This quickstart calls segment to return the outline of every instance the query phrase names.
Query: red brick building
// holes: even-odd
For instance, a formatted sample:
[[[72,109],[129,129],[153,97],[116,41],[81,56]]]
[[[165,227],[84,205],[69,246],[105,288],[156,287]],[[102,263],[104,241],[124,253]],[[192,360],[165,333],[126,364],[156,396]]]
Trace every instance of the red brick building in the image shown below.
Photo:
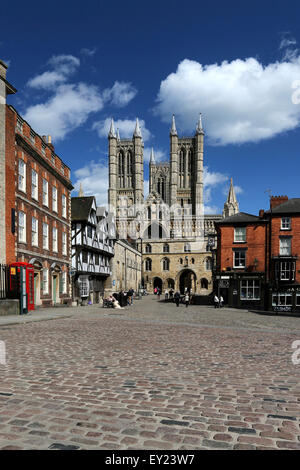
[[[216,227],[218,244],[216,255],[214,282],[215,292],[223,296],[224,300],[229,306],[241,308],[249,308],[287,312],[300,312],[300,267],[298,259],[300,255],[300,198],[294,198],[289,200],[287,196],[272,196],[270,200],[270,209],[266,211],[261,210],[258,216],[242,213],[229,217],[215,223]]]
[[[260,217],[241,212],[215,223],[217,234],[217,245],[215,275],[215,291],[219,296],[222,295],[225,303],[231,307],[265,309],[265,293],[266,263],[267,259],[266,250],[267,219],[264,218],[262,212]]]
[[[35,305],[46,306],[71,303],[71,288],[69,271],[71,267],[71,202],[70,193],[73,188],[70,179],[70,170],[56,154],[50,136],[39,136],[13,107],[5,104],[5,214],[6,264],[18,261],[26,262],[34,265],[34,291]]]
[[[282,311],[300,311],[300,263],[299,259],[300,255],[300,198],[289,199],[285,196],[272,197],[270,201],[270,209],[264,214],[269,220],[269,235],[270,243],[268,252],[269,260],[269,305],[273,310]]]

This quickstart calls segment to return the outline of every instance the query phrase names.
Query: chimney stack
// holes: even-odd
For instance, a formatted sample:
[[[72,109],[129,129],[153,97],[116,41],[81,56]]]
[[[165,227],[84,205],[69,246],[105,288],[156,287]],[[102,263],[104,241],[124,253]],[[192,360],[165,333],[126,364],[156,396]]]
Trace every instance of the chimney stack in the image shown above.
[[[282,196],[271,196],[270,201],[270,209],[273,209],[278,206],[288,201],[288,196],[284,195],[286,196],[280,195]]]
[[[259,212],[259,218],[262,218],[260,219],[264,218],[264,209],[260,209]]]

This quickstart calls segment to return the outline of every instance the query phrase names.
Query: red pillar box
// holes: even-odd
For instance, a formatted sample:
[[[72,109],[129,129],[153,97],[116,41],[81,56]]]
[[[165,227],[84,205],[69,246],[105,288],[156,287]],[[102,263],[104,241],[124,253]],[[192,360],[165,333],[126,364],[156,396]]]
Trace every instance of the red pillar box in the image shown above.
[[[27,311],[34,310],[34,269],[33,265],[25,262],[18,262],[10,264],[9,269],[9,284],[10,296],[16,298],[20,298],[21,294],[20,271],[23,266],[25,273],[25,287],[27,299]]]

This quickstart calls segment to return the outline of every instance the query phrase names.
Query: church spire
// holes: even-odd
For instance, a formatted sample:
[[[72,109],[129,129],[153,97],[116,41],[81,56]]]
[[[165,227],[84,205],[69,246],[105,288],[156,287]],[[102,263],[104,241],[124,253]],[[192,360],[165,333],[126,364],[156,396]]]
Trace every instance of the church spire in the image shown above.
[[[175,116],[173,113],[172,119],[172,123],[171,132],[170,130],[171,135],[177,135],[177,133],[175,121]]]
[[[150,159],[150,164],[154,164],[156,163],[155,161],[155,157],[153,147],[151,148]]]
[[[78,195],[78,197],[84,197],[83,188],[82,187],[82,183],[80,183],[80,187]]]
[[[196,128],[196,134],[204,134],[202,123],[202,113],[199,114],[199,118]]]
[[[112,117],[111,121],[110,130],[108,136],[108,137],[112,138],[116,138],[115,128],[114,125],[114,121]]]
[[[231,177],[230,182],[230,186],[228,194],[227,199],[224,205],[223,216],[224,217],[228,217],[233,215],[239,212],[239,205],[237,201],[234,189],[233,183],[233,179]]]
[[[133,135],[134,137],[138,137],[142,138],[141,130],[140,127],[138,118],[136,118],[136,123],[135,130]]]

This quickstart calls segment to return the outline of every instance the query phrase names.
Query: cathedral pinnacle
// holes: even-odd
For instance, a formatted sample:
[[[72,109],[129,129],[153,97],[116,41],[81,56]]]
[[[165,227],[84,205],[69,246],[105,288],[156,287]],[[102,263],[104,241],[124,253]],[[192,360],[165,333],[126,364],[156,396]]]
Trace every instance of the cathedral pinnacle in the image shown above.
[[[233,183],[233,179],[231,177],[230,182],[230,186],[228,194],[227,199],[224,205],[223,216],[224,217],[228,217],[235,214],[239,212],[239,205],[237,201],[234,189]]]
[[[202,113],[200,113],[199,116],[199,118],[196,129],[196,134],[204,134],[202,123]]]
[[[172,120],[172,127],[170,132],[173,136],[177,135],[177,133],[175,121],[175,116],[173,113]]]
[[[110,130],[108,136],[108,137],[112,138],[116,138],[115,128],[114,125],[114,121],[112,117],[111,122]]]
[[[82,183],[80,183],[80,187],[78,195],[78,197],[84,197],[83,188],[82,187]]]
[[[135,130],[133,135],[134,137],[138,137],[142,138],[141,130],[140,127],[138,118],[136,118],[136,123]]]
[[[153,147],[152,147],[150,155],[150,164],[155,164],[155,159]]]

